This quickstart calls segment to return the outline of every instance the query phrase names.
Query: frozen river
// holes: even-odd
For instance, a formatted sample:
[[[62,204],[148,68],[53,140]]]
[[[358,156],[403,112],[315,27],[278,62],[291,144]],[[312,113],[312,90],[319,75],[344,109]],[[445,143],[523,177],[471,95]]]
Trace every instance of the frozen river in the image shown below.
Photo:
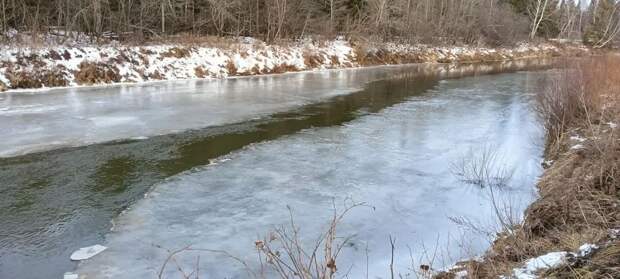
[[[430,250],[438,249],[436,267],[483,250],[487,244],[481,235],[462,230],[448,217],[464,217],[492,224],[493,212],[486,190],[463,184],[451,170],[456,162],[482,148],[492,146],[502,158],[502,163],[514,171],[509,189],[500,193],[501,200],[510,200],[518,213],[531,201],[535,179],[539,173],[543,138],[530,107],[531,85],[542,72],[513,72],[519,69],[539,69],[545,61],[524,61],[512,64],[468,66],[406,66],[306,73],[215,81],[197,81],[29,93],[24,92],[0,95],[0,127],[6,136],[0,146],[0,211],[0,278],[60,278],[64,272],[76,269],[67,256],[79,247],[100,243],[111,248],[77,267],[77,272],[90,278],[155,278],[170,250],[188,246],[224,250],[245,260],[253,268],[257,259],[253,242],[277,225],[287,223],[289,205],[306,241],[316,238],[329,221],[333,202],[340,208],[345,201],[366,202],[370,207],[357,208],[347,215],[339,230],[339,235],[353,237],[344,249],[338,263],[340,275],[349,272],[353,279],[365,276],[367,264],[371,278],[389,276],[389,236],[396,238],[396,271],[408,274],[412,257],[421,264]],[[204,278],[245,278],[248,274],[237,264],[220,255],[200,254],[200,271]],[[179,258],[180,264],[195,265],[197,253],[187,253]],[[442,80],[442,78],[498,72],[508,73]],[[179,274],[170,266],[169,278]],[[114,231],[108,232],[114,218]]]

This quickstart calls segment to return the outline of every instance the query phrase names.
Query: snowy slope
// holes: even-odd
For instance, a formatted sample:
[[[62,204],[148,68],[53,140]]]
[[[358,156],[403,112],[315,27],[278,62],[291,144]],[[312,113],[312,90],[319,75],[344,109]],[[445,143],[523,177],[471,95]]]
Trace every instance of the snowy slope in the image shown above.
[[[125,82],[136,82],[204,78],[221,78],[229,76],[266,74],[319,69],[354,67],[366,65],[435,62],[447,63],[510,60],[530,57],[553,56],[561,54],[561,50],[553,45],[531,45],[525,44],[513,49],[502,48],[498,49],[466,47],[433,47],[421,45],[387,44],[361,47],[342,40],[336,40],[325,42],[302,42],[287,46],[269,45],[257,40],[249,39],[226,47],[170,45],[140,46],[121,46],[114,44],[99,46],[65,46],[33,49],[29,48],[4,47],[0,52],[0,89],[23,89],[88,85]]]

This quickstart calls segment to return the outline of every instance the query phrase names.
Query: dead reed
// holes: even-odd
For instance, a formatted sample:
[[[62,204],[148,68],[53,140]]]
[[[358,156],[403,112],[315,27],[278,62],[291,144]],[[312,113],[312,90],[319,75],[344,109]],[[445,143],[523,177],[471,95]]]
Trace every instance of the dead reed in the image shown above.
[[[619,278],[620,272],[616,265],[620,262],[617,238],[609,237],[611,229],[620,228],[620,211],[616,208],[620,202],[620,149],[616,124],[620,119],[620,57],[612,55],[564,62],[565,67],[544,81],[535,103],[536,110],[547,133],[546,157],[551,162],[538,184],[540,197],[526,210],[524,222],[514,231],[500,233],[491,248],[486,254],[473,278],[492,278],[509,273],[511,269],[527,259],[553,251],[575,251],[580,244],[595,243],[602,247],[590,257],[548,272],[542,277],[567,278]]]

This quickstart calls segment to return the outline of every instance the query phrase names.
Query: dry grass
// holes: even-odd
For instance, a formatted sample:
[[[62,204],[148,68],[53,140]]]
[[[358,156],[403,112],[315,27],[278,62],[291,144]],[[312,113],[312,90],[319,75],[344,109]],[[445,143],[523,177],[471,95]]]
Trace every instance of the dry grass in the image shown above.
[[[537,111],[547,131],[547,146],[546,157],[555,161],[545,172],[538,184],[540,197],[527,209],[523,223],[516,231],[501,233],[483,259],[482,265],[474,278],[495,278],[499,275],[507,273],[524,260],[553,251],[574,251],[583,243],[596,243],[603,247],[588,259],[581,260],[556,270],[549,270],[544,278],[619,278],[620,252],[618,241],[608,237],[610,229],[620,227],[620,182],[620,150],[618,129],[613,123],[620,123],[620,56],[604,56],[565,64],[566,68],[545,82],[542,92],[536,98]],[[585,139],[576,141],[575,136]]]
[[[296,67],[297,66],[286,64],[286,63],[284,64],[280,64],[276,65],[269,71],[266,72],[272,74],[273,74],[289,72],[295,72],[300,70]]]
[[[568,135],[568,129],[579,125],[579,121],[583,120],[588,112],[592,112],[601,106],[600,93],[597,83],[606,81],[600,79],[606,79],[605,75],[599,72],[598,66],[603,63],[599,59],[589,61],[565,62],[567,69],[559,72],[556,77],[545,81],[543,90],[544,94],[537,94],[536,105],[537,112],[543,123],[547,134],[547,154],[558,154],[558,148],[564,136]]]
[[[461,178],[465,183],[476,185],[482,188],[502,188],[506,187],[508,182],[512,177],[513,171],[505,166],[502,158],[495,147],[486,145],[478,150],[472,150],[457,163],[452,165],[451,169],[453,174]]]
[[[118,82],[122,79],[120,75],[115,67],[107,64],[102,63],[98,63],[83,61],[79,66],[79,70],[75,74],[75,79],[78,84],[83,85],[89,85],[103,83],[111,83]]]
[[[13,71],[11,68],[7,69],[6,75],[11,85],[11,89],[19,89],[40,88],[44,86],[49,87],[53,87],[68,86],[68,79],[63,75],[64,67],[60,66],[57,66],[52,69],[44,69],[38,68],[35,70],[27,71],[23,70],[19,71]]]
[[[208,253],[222,255],[243,266],[249,278],[260,279],[270,278],[293,279],[334,279],[338,270],[337,260],[342,250],[348,243],[351,237],[337,237],[337,228],[347,214],[356,207],[367,206],[363,203],[352,203],[347,199],[344,203],[344,207],[338,211],[334,202],[333,213],[326,231],[320,234],[315,242],[309,246],[302,244],[300,229],[294,221],[292,209],[288,206],[289,214],[289,224],[273,228],[263,239],[255,241],[255,247],[258,253],[259,269],[253,268],[246,262],[239,257],[234,256],[226,251],[201,248],[196,248],[191,245],[175,250],[166,249],[168,255],[158,272],[158,278],[162,279],[171,266],[181,278],[200,278],[200,253]],[[186,252],[198,253],[195,264],[188,270],[187,264],[182,264],[176,258]],[[159,248],[165,248],[155,245]]]
[[[170,48],[167,52],[161,53],[160,57],[163,58],[175,58],[179,59],[191,56],[191,49],[183,47],[172,47],[174,48]]]
[[[238,70],[233,61],[232,60],[228,60],[226,66],[227,72],[229,76],[233,76],[238,74]]]
[[[13,72],[11,69],[7,73],[7,77],[9,80],[12,88],[16,89],[23,88],[38,88],[42,87],[42,83],[40,81],[33,73],[26,71]]]
[[[512,234],[519,224],[521,219],[520,213],[515,211],[511,202],[501,199],[500,193],[506,190],[513,175],[514,169],[506,165],[503,157],[497,153],[497,148],[489,145],[484,144],[480,149],[472,150],[459,161],[451,166],[451,172],[462,181],[468,184],[477,186],[483,190],[489,201],[495,215],[495,226],[487,227],[481,225],[465,217],[450,217],[450,220],[462,227],[486,236],[491,240],[494,238],[498,231],[502,231],[507,234]]]
[[[324,60],[322,56],[316,53],[307,51],[303,53],[304,60],[304,64],[309,68],[317,68],[324,64]]]
[[[148,78],[152,80],[164,80],[165,78],[166,77],[157,70],[154,71],[154,72],[147,75],[147,79]]]
[[[383,58],[385,52],[381,49],[374,51],[372,46],[368,45],[365,43],[359,43],[359,42],[352,45],[356,60],[357,63],[362,66],[367,66],[388,64],[390,63]]]
[[[195,75],[199,78],[204,78],[209,77],[209,72],[202,67],[202,66],[198,66],[194,68]]]
[[[347,207],[339,213],[335,209],[327,231],[321,234],[311,247],[306,247],[301,244],[300,228],[295,223],[291,212],[290,223],[288,228],[283,226],[275,229],[262,240],[256,241],[256,247],[259,252],[259,258],[261,265],[265,264],[275,272],[279,278],[286,279],[290,278],[311,279],[323,279],[334,278],[335,274],[338,269],[337,263],[337,259],[342,249],[348,242],[349,238],[344,238],[341,242],[337,243],[336,238],[337,227],[344,217],[350,210],[364,204],[355,204]]]

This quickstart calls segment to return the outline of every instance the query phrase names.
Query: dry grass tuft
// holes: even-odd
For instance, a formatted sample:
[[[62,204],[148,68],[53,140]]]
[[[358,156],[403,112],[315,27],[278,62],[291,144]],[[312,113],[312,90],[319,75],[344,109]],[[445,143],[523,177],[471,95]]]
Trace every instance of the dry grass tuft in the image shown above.
[[[231,60],[229,60],[226,65],[227,72],[229,76],[233,76],[238,74],[238,70],[233,61]]]
[[[60,87],[67,86],[69,83],[66,76],[62,72],[66,69],[62,66],[57,66],[53,69],[44,71],[39,74],[39,77],[43,85],[47,87]]]
[[[279,65],[275,65],[268,73],[273,73],[273,74],[289,72],[295,72],[300,70],[296,67],[297,66],[286,64],[277,64]]]
[[[164,80],[165,78],[166,77],[157,70],[154,71],[154,72],[147,75],[148,78],[152,80]]]
[[[340,66],[341,64],[339,59],[338,56],[334,55],[332,55],[331,57],[330,55],[331,66],[334,67]]]
[[[324,60],[322,56],[319,54],[311,52],[306,51],[303,55],[304,61],[304,65],[305,63],[306,67],[314,69],[319,67],[324,64]]]
[[[90,85],[104,83],[109,83],[118,82],[122,79],[116,68],[110,65],[102,63],[96,63],[84,61],[79,66],[79,70],[75,74],[75,79],[78,84],[83,85]]]
[[[204,69],[205,68],[201,66],[197,66],[194,70],[195,74],[198,78],[202,78],[209,77],[209,72]]]
[[[349,241],[350,237],[346,237],[340,242],[336,242],[337,236],[336,234],[338,225],[349,211],[365,204],[359,203],[344,207],[346,208],[340,212],[335,209],[327,231],[321,234],[316,242],[310,247],[303,247],[301,239],[300,230],[295,223],[292,214],[290,216],[290,223],[288,227],[281,226],[270,233],[262,240],[258,240],[255,244],[259,254],[259,259],[262,267],[264,264],[277,274],[278,278],[285,279],[293,278],[308,279],[333,279],[338,268],[337,263],[337,259],[341,251]]]
[[[175,58],[179,59],[191,56],[191,51],[189,48],[181,47],[172,47],[174,48],[170,48],[167,52],[161,53],[160,57],[163,58]]]

